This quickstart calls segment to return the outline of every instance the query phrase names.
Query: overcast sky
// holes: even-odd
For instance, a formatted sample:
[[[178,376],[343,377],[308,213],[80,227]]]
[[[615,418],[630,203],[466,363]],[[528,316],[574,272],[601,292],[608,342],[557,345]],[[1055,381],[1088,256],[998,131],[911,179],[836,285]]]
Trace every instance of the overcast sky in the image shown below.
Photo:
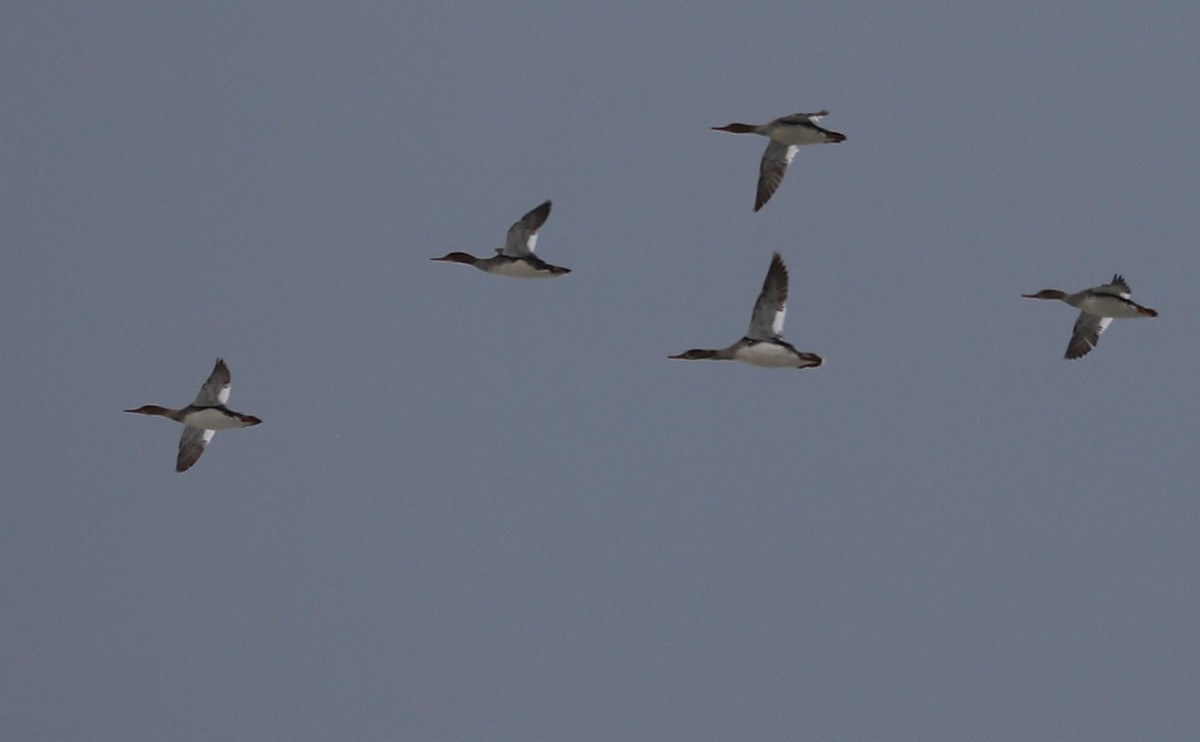
[[[1,100],[0,378],[9,392],[0,457],[0,727],[11,740],[1200,740],[1198,365],[1198,7],[1188,3],[727,3],[57,3],[16,1],[0,12]],[[806,371],[665,359],[690,347],[720,347],[742,336],[773,250],[792,273],[786,338],[827,361]],[[252,429],[220,432],[191,472],[174,473],[178,424],[121,412],[130,406],[188,404],[220,355],[233,371],[232,408],[265,420]],[[771,203],[752,213],[762,138],[714,132],[708,127],[824,108],[845,144],[803,147]],[[1158,319],[1116,320],[1086,359],[1062,360],[1076,311],[1020,294],[1095,286],[1121,272]],[[427,259],[457,249],[488,256],[514,220],[547,198],[555,201],[538,253],[573,273],[548,282],[517,281]]]

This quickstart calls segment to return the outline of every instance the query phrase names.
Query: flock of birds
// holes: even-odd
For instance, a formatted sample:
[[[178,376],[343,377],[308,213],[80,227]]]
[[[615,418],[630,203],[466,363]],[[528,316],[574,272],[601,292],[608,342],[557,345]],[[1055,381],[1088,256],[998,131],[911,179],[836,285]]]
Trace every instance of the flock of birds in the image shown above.
[[[788,295],[788,272],[782,257],[776,251],[772,259],[744,338],[721,349],[691,349],[667,358],[683,360],[736,360],[762,367],[817,368],[824,360],[815,353],[799,351],[781,337]],[[196,463],[216,430],[260,425],[261,419],[228,409],[231,376],[227,365],[220,357],[192,404],[178,410],[149,404],[125,412],[165,417],[185,425],[179,443],[176,472],[184,472]],[[712,129],[739,134],[758,134],[769,140],[761,160],[754,209],[757,213],[775,194],[800,145],[845,142],[845,135],[821,127],[817,122],[827,111],[794,113],[761,125],[734,123]],[[1064,358],[1079,359],[1096,346],[1100,335],[1114,318],[1156,317],[1157,311],[1131,301],[1129,284],[1118,273],[1109,283],[1070,294],[1053,288],[1021,296],[1036,299],[1060,300],[1080,311]],[[550,278],[569,274],[571,269],[547,263],[535,254],[538,233],[550,215],[552,202],[548,200],[525,214],[508,229],[505,245],[492,256],[481,258],[457,251],[431,260],[470,265],[485,272],[514,278]]]

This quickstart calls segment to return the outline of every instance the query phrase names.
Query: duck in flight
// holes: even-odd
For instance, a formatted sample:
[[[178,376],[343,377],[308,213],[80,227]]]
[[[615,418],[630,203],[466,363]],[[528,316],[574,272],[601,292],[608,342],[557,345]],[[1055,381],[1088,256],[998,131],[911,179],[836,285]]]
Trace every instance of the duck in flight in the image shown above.
[[[772,368],[788,367],[793,368],[814,368],[822,365],[823,359],[817,354],[799,351],[782,338],[782,332],[788,295],[788,272],[780,254],[774,253],[761,291],[755,304],[748,331],[742,339],[723,349],[692,349],[667,358],[685,360],[737,360],[756,366]]]
[[[1083,357],[1096,346],[1100,335],[1114,318],[1157,317],[1158,311],[1133,302],[1130,298],[1131,289],[1123,276],[1116,274],[1109,283],[1070,294],[1056,289],[1047,289],[1031,294],[1021,295],[1025,298],[1062,301],[1073,307],[1080,309],[1066,353],[1065,358],[1071,360]]]
[[[740,123],[733,123],[718,127],[711,127],[715,130],[741,134],[756,134],[768,137],[769,142],[761,160],[754,212],[759,211],[771,198],[781,183],[800,145],[824,143],[839,143],[845,141],[845,135],[822,128],[815,122],[829,113],[823,110],[815,113],[794,113],[761,125]]]
[[[232,411],[225,406],[230,393],[231,379],[229,369],[223,360],[218,358],[212,372],[191,404],[181,409],[172,409],[150,404],[124,411],[131,413],[166,417],[185,426],[179,442],[176,471],[183,472],[189,469],[201,456],[216,430],[248,427],[260,424],[261,420],[257,417]]]
[[[550,278],[569,273],[570,269],[549,264],[535,255],[538,232],[549,216],[552,202],[548,200],[523,216],[509,228],[504,248],[496,248],[496,255],[486,258],[479,258],[463,252],[452,252],[442,257],[430,259],[434,261],[462,263],[473,266],[483,271],[499,275],[520,278]]]

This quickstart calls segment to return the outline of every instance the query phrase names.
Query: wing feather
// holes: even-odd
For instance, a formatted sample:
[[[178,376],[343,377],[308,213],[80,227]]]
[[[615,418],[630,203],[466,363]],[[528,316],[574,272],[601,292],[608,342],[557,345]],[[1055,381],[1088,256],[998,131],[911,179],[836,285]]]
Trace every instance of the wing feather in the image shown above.
[[[193,403],[200,406],[212,406],[225,404],[228,400],[230,392],[231,380],[230,372],[223,359],[218,358],[212,372],[200,389]]]
[[[176,471],[182,473],[192,467],[204,452],[206,446],[213,436],[215,431],[198,428],[186,425],[180,439],[176,467]]]
[[[1096,316],[1082,311],[1078,317],[1073,329],[1073,333],[1064,358],[1071,360],[1083,357],[1097,345],[1099,337],[1111,322],[1113,318]]]
[[[776,252],[773,257],[759,296],[756,301],[747,335],[750,339],[763,340],[779,339],[782,335],[788,292],[788,274],[787,269],[780,255]]]
[[[771,140],[764,153],[760,165],[760,173],[758,181],[754,211],[760,210],[771,198],[781,183],[788,167],[796,155],[798,147]]]
[[[1112,280],[1108,283],[1100,286],[1092,291],[1097,294],[1106,294],[1119,296],[1126,299],[1130,298],[1131,290],[1126,280],[1119,274],[1115,274]]]
[[[534,254],[537,240],[537,232],[547,220],[551,210],[552,201],[548,200],[526,214],[509,228],[504,248],[498,252],[509,257],[522,257]]]

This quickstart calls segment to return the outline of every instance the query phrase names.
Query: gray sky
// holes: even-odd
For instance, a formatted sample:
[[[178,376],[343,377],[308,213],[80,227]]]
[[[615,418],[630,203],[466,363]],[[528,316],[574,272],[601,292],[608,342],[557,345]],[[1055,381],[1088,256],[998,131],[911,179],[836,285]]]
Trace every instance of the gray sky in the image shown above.
[[[421,3],[10,3],[0,15],[3,121],[0,377],[10,391],[0,463],[4,516],[0,521],[0,726],[8,739],[1015,740],[1200,739],[1196,363],[1198,188],[1196,53],[1200,11],[1188,3],[875,3],[508,3],[463,8]],[[792,271],[787,338],[827,360],[812,372],[666,361],[667,354],[736,341],[775,249]],[[220,432],[194,470],[173,473],[178,425],[121,413],[126,406],[189,403],[219,354],[233,370],[232,408],[265,419],[251,430]],[[823,108],[846,144],[803,148],[771,204],[751,213],[762,139],[712,132],[710,126]],[[1019,294],[1094,286],[1120,271],[1159,319],[1116,321],[1087,359],[1062,360],[1075,311]],[[543,258],[575,271],[553,282],[510,281],[427,259],[454,249],[488,255],[516,218],[548,197],[556,204],[538,245]]]

